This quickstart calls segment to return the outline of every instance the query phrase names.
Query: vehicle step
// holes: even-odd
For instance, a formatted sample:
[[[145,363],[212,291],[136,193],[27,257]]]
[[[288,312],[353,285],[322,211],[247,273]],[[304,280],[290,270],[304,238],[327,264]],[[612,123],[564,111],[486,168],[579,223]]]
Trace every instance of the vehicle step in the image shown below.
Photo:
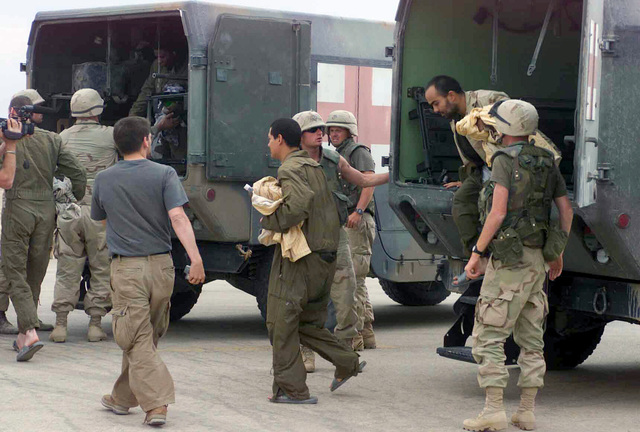
[[[477,303],[478,297],[474,296],[461,296],[458,300],[458,302],[471,305],[476,305]]]
[[[444,357],[456,360],[463,361],[471,363],[476,363],[473,357],[471,352],[472,348],[465,346],[460,346],[458,347],[441,347],[437,348],[437,354]]]

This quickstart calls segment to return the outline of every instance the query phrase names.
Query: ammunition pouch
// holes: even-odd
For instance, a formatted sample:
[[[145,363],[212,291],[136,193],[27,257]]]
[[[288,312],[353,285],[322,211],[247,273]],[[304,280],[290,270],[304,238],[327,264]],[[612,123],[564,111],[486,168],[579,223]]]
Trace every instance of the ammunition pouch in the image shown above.
[[[517,263],[522,259],[523,253],[523,243],[517,231],[513,227],[509,227],[500,231],[490,244],[490,249],[492,253],[492,257],[500,261],[505,265],[513,265]]]
[[[559,228],[556,224],[549,229],[546,241],[543,248],[543,255],[545,262],[550,262],[555,260],[561,255],[565,248],[569,237],[567,233]]]
[[[542,248],[545,244],[545,235],[547,231],[547,224],[544,222],[537,222],[534,217],[521,217],[515,226],[515,229],[519,236],[524,246],[535,248]]]

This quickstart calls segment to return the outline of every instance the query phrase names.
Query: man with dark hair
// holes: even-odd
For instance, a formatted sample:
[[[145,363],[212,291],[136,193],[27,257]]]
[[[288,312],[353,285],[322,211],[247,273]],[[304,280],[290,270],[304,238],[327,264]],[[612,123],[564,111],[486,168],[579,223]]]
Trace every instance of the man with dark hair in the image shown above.
[[[444,184],[445,188],[459,187],[454,195],[452,213],[462,241],[465,253],[470,256],[472,246],[476,243],[479,233],[479,221],[478,200],[483,181],[482,172],[485,162],[485,153],[482,147],[482,142],[464,137],[456,131],[456,122],[460,120],[474,108],[479,108],[509,98],[506,93],[487,90],[481,90],[464,92],[456,79],[445,75],[440,75],[431,79],[425,88],[425,98],[435,112],[450,120],[455,143],[463,163],[459,170],[459,181]]]
[[[18,351],[17,361],[28,361],[42,346],[35,330],[41,326],[36,315],[41,286],[49,263],[49,256],[55,225],[55,206],[53,194],[53,184],[54,172],[68,177],[72,183],[72,190],[76,199],[82,199],[85,193],[86,179],[85,171],[74,156],[64,148],[60,137],[56,134],[36,127],[33,135],[24,137],[16,147],[17,164],[20,168],[16,172],[12,187],[5,192],[6,203],[2,216],[2,269],[9,285],[9,293],[18,318],[19,335],[13,347]],[[10,109],[10,117],[16,117],[18,109],[33,102],[28,98],[21,95],[11,100]]]
[[[273,394],[269,401],[276,403],[317,404],[317,398],[310,395],[306,382],[306,372],[300,352],[300,344],[308,347],[336,366],[335,377],[330,387],[332,392],[361,371],[366,362],[358,363],[358,354],[338,341],[332,333],[324,327],[331,287],[336,266],[336,253],[339,241],[340,223],[337,208],[321,166],[300,148],[301,130],[297,122],[291,119],[277,119],[271,126],[268,145],[272,157],[283,162],[278,171],[278,178],[283,194],[283,202],[272,215],[264,216],[261,221],[263,228],[282,233],[302,222],[302,230],[311,253],[293,262],[282,257],[281,245],[277,244],[270,274],[266,323],[273,349]]]
[[[124,160],[96,175],[92,200],[91,217],[106,224],[107,245],[112,257],[111,268],[112,310],[114,339],[123,351],[122,371],[114,386],[111,394],[103,396],[102,405],[116,414],[127,414],[130,408],[140,405],[146,413],[145,423],[154,426],[166,423],[167,405],[175,402],[174,385],[171,375],[157,352],[158,341],[168,330],[170,300],[173,289],[175,272],[171,255],[171,226],[191,259],[191,268],[188,279],[191,284],[205,283],[203,263],[197,247],[193,230],[183,208],[188,199],[175,171],[170,167],[147,160],[151,147],[150,123],[140,116],[120,119],[114,126],[114,141]]]

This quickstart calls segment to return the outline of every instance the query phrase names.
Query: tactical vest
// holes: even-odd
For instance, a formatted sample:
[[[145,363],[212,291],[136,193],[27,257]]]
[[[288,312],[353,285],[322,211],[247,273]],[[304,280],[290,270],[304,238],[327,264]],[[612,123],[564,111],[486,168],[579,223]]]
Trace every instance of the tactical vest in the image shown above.
[[[343,156],[352,167],[355,167],[351,159],[352,155],[357,149],[362,148],[370,153],[370,149],[363,144],[357,143],[351,138],[347,138],[337,149],[339,154]],[[361,187],[343,181],[343,190],[349,201],[349,207],[348,209],[349,213],[355,211],[362,191]],[[366,211],[373,215],[375,214],[375,206],[373,198],[372,198],[365,210]]]
[[[345,224],[348,217],[349,200],[343,192],[343,183],[339,169],[340,154],[336,151],[330,149],[322,148],[322,156],[320,162],[326,177],[329,188],[333,195],[336,202],[341,225]]]
[[[490,246],[493,253],[496,258],[509,261],[522,250],[522,245],[533,248],[544,248],[550,224],[550,215],[555,187],[555,177],[551,175],[554,168],[554,157],[549,151],[521,141],[495,153],[491,162],[498,157],[510,157],[513,162],[513,171],[509,196],[507,214],[499,231]],[[484,224],[491,208],[495,182],[491,181],[485,187],[480,195],[479,207],[482,225]]]

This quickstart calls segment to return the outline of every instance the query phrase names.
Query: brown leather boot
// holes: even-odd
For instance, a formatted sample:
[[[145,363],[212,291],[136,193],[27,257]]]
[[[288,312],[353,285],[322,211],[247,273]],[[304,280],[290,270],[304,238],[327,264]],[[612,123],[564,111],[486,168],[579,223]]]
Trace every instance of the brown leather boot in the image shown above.
[[[517,411],[511,416],[511,423],[523,430],[535,430],[535,417],[534,413],[535,405],[535,398],[539,389],[534,387],[521,388],[521,397],[520,404]]]
[[[507,419],[503,403],[503,388],[497,387],[486,387],[486,400],[484,409],[476,419],[466,419],[463,424],[464,430],[479,432],[492,431],[504,431],[508,428]]]
[[[167,405],[155,408],[147,412],[145,417],[144,424],[147,424],[151,426],[160,426],[166,423],[167,410]]]

